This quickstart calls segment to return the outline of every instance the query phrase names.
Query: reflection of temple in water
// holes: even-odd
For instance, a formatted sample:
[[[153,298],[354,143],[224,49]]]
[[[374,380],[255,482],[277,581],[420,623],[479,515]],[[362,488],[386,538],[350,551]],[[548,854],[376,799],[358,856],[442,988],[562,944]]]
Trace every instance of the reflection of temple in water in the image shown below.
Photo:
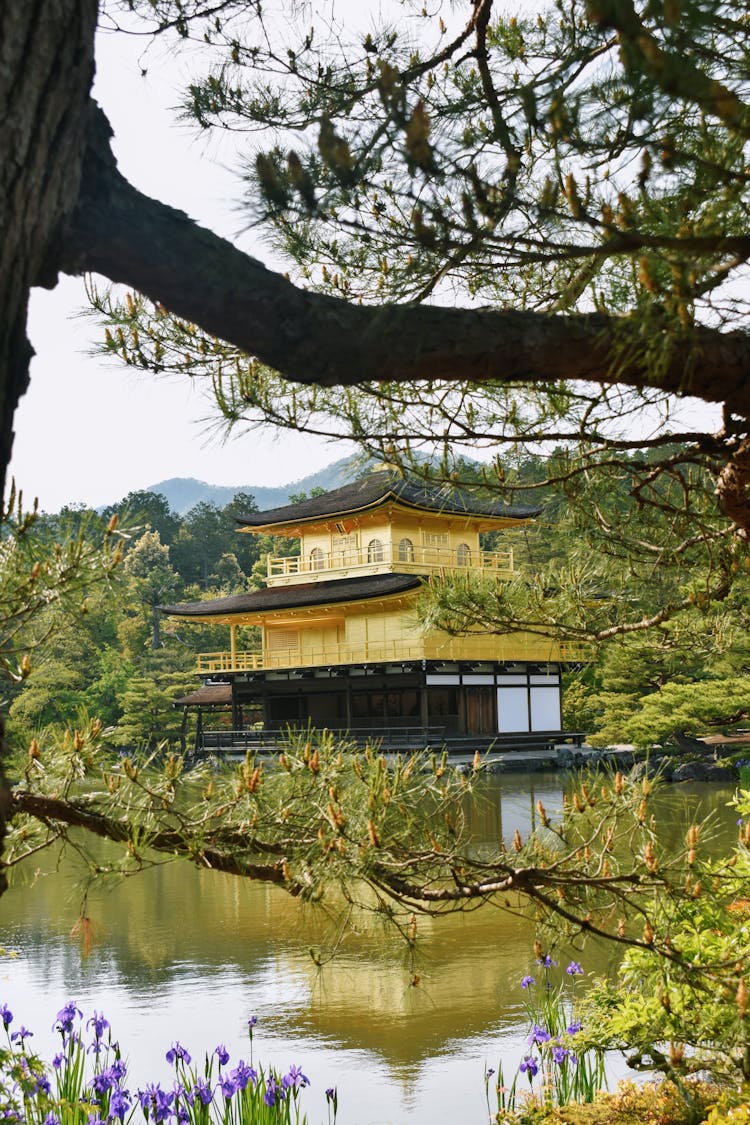
[[[226,1004],[231,993],[261,1012],[279,1034],[292,1027],[301,1035],[333,1037],[347,1047],[372,1049],[394,1066],[417,1063],[457,1035],[469,1038],[497,1025],[514,1026],[520,1001],[517,984],[531,954],[528,921],[491,907],[469,915],[418,919],[419,953],[413,964],[402,939],[375,916],[346,917],[346,903],[332,895],[318,908],[303,903],[283,890],[195,868],[182,861],[156,867],[111,888],[89,890],[86,909],[100,930],[101,942],[86,959],[70,936],[81,902],[76,873],[68,863],[30,888],[15,887],[4,900],[5,940],[20,948],[42,980],[63,980],[73,996],[85,991],[87,979],[103,975],[109,992],[124,990],[144,1005],[156,994],[197,988]],[[476,798],[467,806],[468,830],[474,841],[497,845],[501,829],[509,842],[516,827],[526,836],[540,796],[552,815],[563,797],[557,776],[491,775],[476,784]],[[102,842],[100,861],[117,849]]]
[[[491,745],[545,748],[561,737],[561,665],[582,655],[564,643],[522,631],[495,635],[477,630],[457,635],[417,626],[415,599],[434,576],[459,575],[506,583],[514,574],[513,546],[502,535],[529,522],[538,510],[512,508],[465,491],[417,485],[382,469],[334,491],[266,512],[249,513],[240,520],[242,532],[298,538],[299,555],[268,558],[268,587],[245,594],[163,607],[164,612],[183,619],[228,626],[228,649],[199,655],[198,670],[206,679],[203,687],[180,702],[199,711],[198,749],[272,745],[287,728],[324,727],[357,741],[380,740],[387,750],[446,745],[450,750],[485,750]],[[223,707],[231,711],[231,731],[208,728],[202,713]],[[249,650],[238,648],[239,629],[258,626],[258,644]],[[487,532],[500,533],[494,550],[483,550],[481,536]]]

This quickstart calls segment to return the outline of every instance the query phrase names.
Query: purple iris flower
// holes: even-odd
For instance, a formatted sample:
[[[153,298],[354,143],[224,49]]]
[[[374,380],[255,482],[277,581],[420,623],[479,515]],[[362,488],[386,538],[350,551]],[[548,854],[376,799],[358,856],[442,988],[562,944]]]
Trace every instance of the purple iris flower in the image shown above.
[[[212,1092],[209,1083],[204,1079],[197,1077],[193,1091],[194,1097],[197,1097],[204,1106],[210,1105],[212,1098]]]
[[[552,955],[547,954],[542,958],[538,959],[537,963],[543,967],[548,968],[557,966],[557,962],[550,956]]]
[[[223,1096],[228,1100],[232,1098],[236,1091],[236,1087],[232,1079],[228,1076],[220,1077],[220,1085]]]
[[[25,1039],[33,1037],[33,1032],[27,1029],[23,1025],[19,1030],[11,1034],[11,1041],[19,1041],[22,1048],[24,1045]]]
[[[256,1015],[252,1015],[248,1020],[248,1030],[252,1033],[252,1029],[257,1025],[258,1019]]]
[[[282,1084],[285,1089],[292,1087],[296,1089],[310,1085],[309,1079],[304,1075],[299,1066],[291,1065],[289,1070],[282,1080]]]
[[[557,1065],[562,1065],[569,1056],[570,1054],[569,1050],[559,1045],[554,1047],[553,1046],[552,1054],[553,1060]]]
[[[527,989],[531,986],[534,986],[536,983],[535,977],[528,975],[522,978],[520,984],[523,989]]]
[[[518,1069],[523,1073],[528,1073],[531,1080],[538,1072],[538,1064],[536,1059],[532,1056],[525,1056]]]
[[[566,1027],[566,1033],[569,1035],[575,1035],[582,1029],[582,1025],[579,1021],[575,1021]]]
[[[279,1097],[280,1091],[278,1086],[273,1077],[269,1076],[267,1080],[267,1086],[263,1096],[265,1104],[270,1107],[273,1107],[276,1103],[277,1097]]]
[[[110,1096],[108,1119],[113,1120],[116,1118],[122,1121],[130,1108],[130,1099],[127,1091],[120,1089],[115,1089]]]
[[[50,1111],[46,1116],[44,1120],[44,1125],[60,1125],[59,1119]]]
[[[0,1006],[0,1017],[2,1021],[6,1030],[13,1021],[13,1015],[6,1003]]]
[[[152,1084],[143,1089],[138,1089],[137,1093],[137,1097],[143,1111],[147,1114],[153,1100],[153,1095],[155,1088]]]
[[[138,1090],[138,1097],[142,1110],[147,1117],[151,1110],[155,1122],[163,1122],[171,1115],[174,1098],[174,1092],[162,1090],[159,1084],[152,1084],[143,1090]]]
[[[580,963],[572,960],[566,969],[566,973],[570,976],[583,975],[583,971],[582,967]]]
[[[115,1085],[116,1080],[112,1074],[109,1067],[92,1078],[89,1084],[99,1096],[104,1093]]]
[[[221,1044],[215,1048],[215,1054],[217,1055],[220,1065],[224,1065],[228,1062],[230,1055],[225,1045]]]
[[[36,1086],[36,1093],[43,1092],[48,1095],[51,1093],[51,1087],[50,1082],[46,1075],[42,1074],[34,1075]]]
[[[540,1044],[548,1042],[551,1038],[550,1033],[544,1028],[537,1024],[534,1025],[531,1032],[526,1041],[531,1045],[535,1043]]]
[[[102,1037],[104,1030],[110,1026],[103,1014],[99,1014],[95,1010],[93,1015],[86,1024],[87,1028],[93,1027],[95,1039],[98,1040]]]
[[[170,1065],[175,1064],[178,1059],[189,1065],[191,1061],[191,1057],[186,1048],[175,1042],[166,1054],[166,1060]]]
[[[126,1076],[127,1070],[127,1065],[123,1059],[116,1059],[108,1069],[113,1077],[114,1081],[119,1082]]]
[[[72,1031],[73,1024],[77,1015],[82,1019],[82,1012],[73,1001],[69,1001],[57,1014],[55,1025],[55,1029],[61,1031],[63,1035],[68,1034]]]
[[[55,1070],[59,1070],[64,1060],[65,1056],[61,1053],[54,1054],[52,1061],[52,1065]]]
[[[257,1075],[254,1069],[246,1064],[243,1060],[240,1060],[237,1066],[231,1073],[231,1078],[237,1090],[243,1091],[250,1081],[255,1082]]]

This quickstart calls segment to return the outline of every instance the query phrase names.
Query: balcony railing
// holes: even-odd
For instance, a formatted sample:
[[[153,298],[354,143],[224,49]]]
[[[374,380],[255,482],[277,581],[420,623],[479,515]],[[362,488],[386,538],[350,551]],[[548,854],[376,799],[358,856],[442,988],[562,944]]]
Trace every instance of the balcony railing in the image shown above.
[[[467,550],[380,541],[375,545],[328,552],[320,550],[304,556],[268,557],[268,580],[304,578],[334,572],[349,574],[360,569],[371,571],[373,567],[409,573],[431,573],[436,571],[469,569],[510,575],[514,570],[513,548],[492,552]]]
[[[373,663],[397,663],[426,660],[456,661],[463,660],[505,661],[572,662],[585,661],[588,657],[586,646],[568,642],[559,643],[546,638],[511,634],[499,636],[477,634],[458,637],[420,638],[409,634],[389,641],[333,644],[318,649],[294,647],[277,649],[272,652],[215,652],[199,654],[197,672],[203,674],[343,666]]]

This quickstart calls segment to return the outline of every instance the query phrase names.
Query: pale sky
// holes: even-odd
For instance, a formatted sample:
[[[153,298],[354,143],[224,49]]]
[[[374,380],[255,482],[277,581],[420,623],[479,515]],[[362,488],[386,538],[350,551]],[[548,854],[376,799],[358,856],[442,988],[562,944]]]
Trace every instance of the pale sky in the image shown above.
[[[55,291],[35,291],[30,308],[29,335],[36,354],[31,366],[31,385],[16,415],[14,453],[10,471],[28,502],[36,495],[43,510],[54,511],[67,503],[106,504],[169,477],[195,477],[211,483],[242,486],[284,484],[300,478],[351,452],[351,446],[285,433],[275,437],[246,432],[223,443],[210,428],[211,402],[188,380],[135,373],[114,362],[89,356],[99,330],[94,321],[75,316],[86,303],[82,279],[62,277]],[[145,192],[188,212],[192,217],[236,242],[244,221],[233,205],[236,180],[228,164],[231,155],[210,150],[192,131],[180,125],[169,108],[177,104],[181,69],[160,50],[148,58],[149,78],[139,76],[138,55],[144,41],[111,34],[99,38],[96,93],[114,128],[117,160],[128,179]],[[268,263],[268,249],[243,237],[239,243]]]

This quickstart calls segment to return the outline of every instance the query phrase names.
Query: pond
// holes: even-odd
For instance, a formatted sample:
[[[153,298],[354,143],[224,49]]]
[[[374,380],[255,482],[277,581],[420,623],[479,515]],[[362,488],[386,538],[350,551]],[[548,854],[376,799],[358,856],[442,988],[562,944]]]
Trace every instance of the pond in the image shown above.
[[[524,1052],[526,1027],[520,978],[535,967],[530,924],[491,906],[465,916],[419,921],[422,948],[416,970],[408,964],[402,943],[374,924],[344,938],[332,957],[326,952],[341,939],[341,920],[306,907],[278,888],[256,885],[175,862],[89,895],[88,913],[94,922],[93,943],[85,941],[76,925],[81,905],[81,888],[72,864],[65,861],[51,871],[25,871],[1,900],[0,998],[35,1035],[32,1046],[49,1058],[58,1046],[51,1027],[56,1012],[71,998],[88,1014],[104,1010],[131,1063],[131,1086],[169,1077],[164,1053],[178,1039],[197,1058],[224,1042],[235,1060],[248,1057],[247,1018],[258,1016],[253,1047],[256,1060],[283,1068],[297,1062],[312,1081],[304,1101],[311,1125],[327,1121],[325,1087],[338,1087],[340,1125],[443,1125],[486,1121],[484,1068],[502,1061],[506,1075],[513,1073]],[[526,835],[540,797],[550,814],[561,805],[565,774],[493,775],[481,781],[471,819],[475,836],[484,840],[511,839],[516,826]],[[668,788],[665,799],[681,832],[686,821],[686,803],[714,811],[729,842],[736,831],[730,788],[694,785]],[[611,968],[614,953],[589,946],[574,953],[588,971]],[[310,950],[322,955],[317,966]]]

